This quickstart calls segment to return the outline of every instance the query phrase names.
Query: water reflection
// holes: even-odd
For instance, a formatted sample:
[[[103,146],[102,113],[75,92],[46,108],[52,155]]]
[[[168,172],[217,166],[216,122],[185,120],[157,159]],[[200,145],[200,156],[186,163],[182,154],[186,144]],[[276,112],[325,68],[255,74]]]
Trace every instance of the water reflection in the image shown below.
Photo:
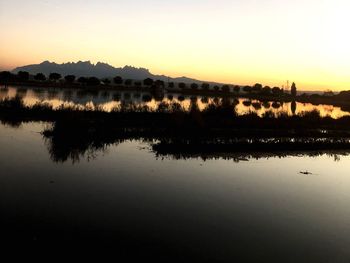
[[[255,111],[259,116],[263,116],[267,112],[271,112],[276,115],[281,113],[289,115],[296,115],[301,113],[315,110],[319,111],[321,116],[329,116],[333,118],[337,118],[350,115],[350,112],[342,110],[341,108],[330,105],[313,105],[309,103],[292,102],[284,103],[280,101],[263,101],[244,99],[227,98],[186,96],[177,94],[169,94],[154,96],[150,92],[129,91],[131,92],[103,90],[89,89],[78,89],[80,90],[52,88],[51,89],[35,88],[22,88],[11,87],[0,89],[0,98],[20,96],[26,105],[32,105],[43,102],[50,104],[57,108],[63,105],[77,105],[82,108],[87,107],[98,107],[106,111],[110,111],[124,103],[133,103],[142,106],[146,106],[150,109],[156,110],[161,103],[166,103],[175,102],[180,104],[183,108],[187,110],[196,105],[200,111],[206,108],[208,104],[212,103],[217,104],[228,102],[235,105],[235,109],[238,115],[248,114]]]
[[[292,101],[291,106],[291,111],[294,116],[296,113],[297,105],[295,101]]]
[[[335,161],[339,161],[341,156],[348,156],[350,153],[350,148],[349,139],[319,138],[276,138],[254,139],[249,138],[231,139],[226,141],[220,140],[203,141],[195,139],[183,139],[160,136],[150,134],[141,130],[130,130],[126,131],[122,129],[112,131],[97,128],[93,131],[87,127],[81,127],[73,129],[65,128],[74,126],[61,125],[58,123],[46,128],[43,133],[43,137],[52,161],[62,163],[69,161],[73,163],[77,163],[82,159],[90,161],[95,159],[100,154],[106,153],[107,149],[112,146],[116,146],[121,143],[137,140],[148,145],[149,149],[158,158],[169,158],[175,160],[200,159],[204,161],[215,159],[233,160],[234,162],[273,158],[283,158],[293,156],[302,156],[315,157],[324,155],[333,157]]]
[[[271,158],[262,152],[258,153],[259,161],[251,161],[257,155],[253,152],[247,155],[235,153],[237,157],[226,156],[218,151],[213,156],[221,159],[204,161],[192,154],[189,160],[176,160],[161,153],[156,160],[153,147],[161,141],[149,141],[146,150],[141,143],[119,136],[125,143],[121,144],[114,140],[106,140],[104,146],[83,138],[80,145],[59,145],[59,140],[54,139],[53,155],[62,157],[71,152],[79,153],[91,145],[92,149],[103,149],[104,157],[95,151],[97,158],[92,162],[84,161],[89,151],[73,167],[69,154],[66,163],[54,163],[46,157],[52,138],[44,146],[40,133],[45,125],[32,123],[20,129],[12,129],[0,125],[0,147],[0,159],[1,211],[2,241],[13,244],[66,244],[75,248],[79,246],[90,247],[113,247],[116,254],[126,255],[129,259],[136,254],[138,262],[149,258],[154,261],[165,262],[205,261],[211,262],[265,262],[346,262],[349,258],[350,235],[349,230],[350,211],[349,206],[349,190],[350,182],[348,174],[350,158],[342,158],[341,163],[336,163],[324,156],[315,158]],[[314,175],[303,175],[298,172],[310,170]],[[339,160],[337,151],[328,153]],[[154,260],[154,256],[160,254],[161,260]],[[57,154],[60,149],[64,154]]]

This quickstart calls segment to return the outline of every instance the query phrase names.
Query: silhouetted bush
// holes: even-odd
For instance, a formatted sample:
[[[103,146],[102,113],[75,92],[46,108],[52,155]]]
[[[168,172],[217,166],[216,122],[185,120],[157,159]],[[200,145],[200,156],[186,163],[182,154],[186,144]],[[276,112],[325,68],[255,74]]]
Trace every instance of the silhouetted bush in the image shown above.
[[[143,82],[145,86],[152,86],[154,82],[154,80],[150,78],[146,78]]]
[[[30,76],[28,72],[24,71],[19,71],[17,75],[19,80],[22,81],[27,81],[29,80],[29,76]]]
[[[34,77],[35,80],[40,81],[45,81],[46,80],[46,76],[42,73],[37,73]]]
[[[96,77],[89,77],[87,80],[86,84],[89,86],[96,86],[100,85],[100,80]]]
[[[75,81],[76,77],[77,76],[72,75],[68,75],[64,77],[66,82],[69,83],[73,83]]]
[[[117,76],[113,78],[114,83],[118,85],[120,85],[124,82],[123,81],[122,77],[118,76]]]
[[[52,81],[57,81],[62,78],[61,74],[57,73],[50,73],[49,75],[49,79]]]
[[[208,91],[210,87],[211,86],[207,83],[202,83],[201,88],[203,89],[201,90]]]

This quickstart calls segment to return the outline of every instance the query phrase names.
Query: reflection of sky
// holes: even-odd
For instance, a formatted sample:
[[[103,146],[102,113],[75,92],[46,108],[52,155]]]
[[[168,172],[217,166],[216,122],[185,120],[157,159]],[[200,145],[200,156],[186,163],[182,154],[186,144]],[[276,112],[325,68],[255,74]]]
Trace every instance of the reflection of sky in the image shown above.
[[[58,165],[52,162],[48,156],[49,152],[39,132],[43,130],[45,124],[27,123],[20,130],[0,125],[0,149],[7,149],[0,151],[0,173],[2,220],[8,219],[12,221],[21,214],[30,219],[37,218],[43,207],[52,209],[45,209],[45,216],[40,218],[40,224],[52,226],[52,222],[62,224],[72,217],[83,226],[90,226],[92,222],[102,230],[108,229],[109,233],[118,235],[120,227],[135,234],[135,222],[140,222],[140,227],[151,230],[162,229],[158,234],[163,238],[175,237],[179,240],[190,235],[194,247],[201,246],[203,240],[209,241],[214,246],[219,246],[225,255],[230,252],[237,254],[235,242],[242,240],[251,248],[264,246],[264,252],[276,255],[276,247],[283,250],[281,261],[287,257],[294,262],[303,262],[306,257],[312,262],[322,262],[326,258],[337,258],[343,263],[349,258],[350,236],[349,222],[350,218],[350,179],[349,175],[350,157],[342,157],[338,163],[330,156],[308,157],[269,158],[236,163],[231,160],[218,159],[204,161],[200,159],[179,160],[157,158],[142,142],[134,141],[109,146],[107,151],[98,155],[93,161],[83,159],[74,165],[69,162]],[[37,229],[37,221],[29,220],[26,225]],[[307,169],[314,175],[305,176],[298,173]],[[51,185],[49,180],[54,180],[55,184]]]
[[[173,102],[178,103],[185,109],[189,109],[191,105],[191,96],[182,96],[177,94],[168,94],[160,101],[153,99],[149,102],[144,102],[142,96],[151,94],[145,92],[131,92],[109,91],[98,91],[91,93],[85,91],[67,90],[57,89],[54,91],[48,91],[45,89],[27,89],[25,93],[23,89],[20,90],[13,87],[0,90],[0,99],[6,97],[15,97],[16,94],[22,97],[26,105],[33,105],[42,102],[50,104],[55,108],[62,106],[77,106],[81,108],[88,106],[93,108],[97,105],[107,111],[117,108],[123,103],[132,103],[144,106],[145,105],[151,109],[155,110],[161,102],[165,102],[169,103]],[[260,116],[269,111],[275,114],[282,113],[286,113],[292,115],[291,102],[278,103],[274,108],[273,102],[263,103],[254,100],[250,101],[250,106],[243,105],[248,99],[239,99],[236,108],[236,112],[240,115],[246,114],[250,112],[255,112]],[[295,113],[297,114],[314,110],[318,110],[321,116],[329,116],[333,118],[337,118],[350,115],[350,112],[342,111],[340,107],[336,107],[331,105],[313,105],[309,103],[297,103]],[[203,97],[198,96],[195,100],[200,110],[205,109],[208,104],[216,102],[214,98],[208,98],[208,103],[204,102]],[[174,99],[170,100],[166,96],[171,95]],[[184,100],[179,99],[180,96],[184,98]]]

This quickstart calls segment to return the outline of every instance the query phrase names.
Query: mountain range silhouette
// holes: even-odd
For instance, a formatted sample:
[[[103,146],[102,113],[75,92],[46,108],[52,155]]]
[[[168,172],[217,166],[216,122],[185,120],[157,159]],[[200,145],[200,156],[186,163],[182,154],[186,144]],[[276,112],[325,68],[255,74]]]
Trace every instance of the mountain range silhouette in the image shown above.
[[[94,64],[89,61],[70,62],[61,64],[57,64],[56,62],[45,61],[39,64],[28,65],[15,68],[12,72],[17,73],[20,71],[26,71],[33,75],[38,73],[42,73],[46,75],[55,72],[60,74],[63,76],[72,74],[78,77],[86,77],[111,78],[117,76],[119,76],[125,79],[142,80],[148,78],[157,79],[165,81],[181,82],[188,83],[202,83],[203,81],[198,80],[185,77],[172,78],[164,75],[155,75],[151,73],[148,69],[144,68],[138,68],[131,66],[125,66],[121,68],[117,68],[110,65],[106,63],[100,62]],[[219,84],[217,83],[209,82],[212,84]]]

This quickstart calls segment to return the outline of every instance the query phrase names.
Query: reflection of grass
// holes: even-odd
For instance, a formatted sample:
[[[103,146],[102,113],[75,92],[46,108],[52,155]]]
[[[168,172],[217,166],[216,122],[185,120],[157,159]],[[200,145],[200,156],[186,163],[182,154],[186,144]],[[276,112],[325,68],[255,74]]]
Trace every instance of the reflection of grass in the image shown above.
[[[98,121],[111,122],[111,126],[120,125],[114,120],[119,120],[121,124],[126,123],[140,127],[156,127],[168,129],[170,127],[186,128],[197,129],[202,133],[202,128],[211,132],[216,129],[238,129],[265,130],[269,129],[274,130],[289,130],[300,131],[320,129],[336,130],[337,129],[346,129],[350,128],[350,117],[346,116],[336,120],[329,117],[322,118],[319,111],[315,110],[307,112],[301,112],[294,116],[289,116],[287,112],[283,112],[275,113],[271,111],[266,111],[260,118],[255,111],[244,115],[238,115],[236,111],[236,101],[224,100],[208,103],[202,111],[198,109],[197,98],[192,100],[188,111],[180,103],[161,101],[156,108],[151,108],[146,105],[135,103],[123,102],[113,109],[111,113],[105,112],[102,105],[91,105],[84,108],[80,106],[70,105],[64,105],[55,110],[50,104],[36,104],[33,106],[25,106],[19,96],[11,99],[7,98],[0,101],[0,114],[2,119],[6,118],[10,119],[25,120],[46,120],[55,121],[58,119],[76,117],[74,118],[88,120],[92,123]],[[142,99],[148,99],[146,94]]]
[[[53,128],[47,130],[44,134],[48,140],[50,151],[56,161],[63,161],[70,159],[76,159],[87,152],[102,149],[107,145],[124,139],[143,138],[151,141],[157,139],[160,143],[153,148],[158,153],[166,155],[197,154],[207,154],[221,151],[228,152],[250,150],[278,151],[278,149],[299,150],[344,149],[350,148],[349,140],[350,136],[350,117],[344,117],[335,120],[329,117],[321,118],[319,111],[303,112],[294,116],[289,116],[285,111],[277,114],[271,110],[266,112],[260,117],[254,112],[244,115],[238,115],[235,110],[236,102],[228,100],[221,100],[216,103],[212,102],[207,104],[203,111],[199,111],[196,102],[192,101],[190,110],[186,110],[179,102],[160,102],[155,109],[140,104],[123,102],[109,113],[104,111],[100,105],[93,105],[89,108],[83,108],[73,105],[53,109],[51,105],[41,103],[26,107],[20,97],[11,99],[0,100],[0,121],[15,126],[26,121],[47,121],[53,123]]]

